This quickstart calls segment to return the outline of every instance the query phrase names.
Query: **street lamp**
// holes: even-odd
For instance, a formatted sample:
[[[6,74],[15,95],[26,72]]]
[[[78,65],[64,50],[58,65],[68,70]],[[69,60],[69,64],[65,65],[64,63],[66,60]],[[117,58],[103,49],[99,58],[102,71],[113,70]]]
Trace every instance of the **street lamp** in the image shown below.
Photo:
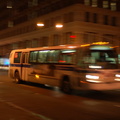
[[[58,28],[62,28],[63,26],[63,24],[56,24],[55,27]]]
[[[42,27],[45,25],[42,23],[37,23],[37,26]]]

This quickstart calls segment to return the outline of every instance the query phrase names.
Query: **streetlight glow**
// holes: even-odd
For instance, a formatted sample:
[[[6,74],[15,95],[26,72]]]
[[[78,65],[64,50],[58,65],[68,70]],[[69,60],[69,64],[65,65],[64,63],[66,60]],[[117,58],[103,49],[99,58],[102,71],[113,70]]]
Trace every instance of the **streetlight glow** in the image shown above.
[[[54,27],[58,28],[62,28],[64,26],[62,24],[58,24]]]
[[[42,23],[37,23],[37,26],[41,26],[41,27],[45,25]]]

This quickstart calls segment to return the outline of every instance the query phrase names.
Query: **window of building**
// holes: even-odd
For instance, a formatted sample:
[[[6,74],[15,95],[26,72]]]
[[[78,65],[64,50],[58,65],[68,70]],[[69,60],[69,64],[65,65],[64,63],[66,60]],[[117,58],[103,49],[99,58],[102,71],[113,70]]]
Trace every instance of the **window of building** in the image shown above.
[[[112,11],[116,11],[117,10],[117,6],[116,2],[111,2],[110,5],[110,7]]]
[[[13,43],[12,45],[12,49],[18,49],[18,44],[17,43]]]
[[[33,0],[33,5],[36,6],[38,5],[38,0]]]
[[[45,19],[44,23],[44,27],[47,28],[50,26],[50,20],[49,19]]]
[[[18,42],[20,50],[21,48],[25,48],[26,47],[24,42],[23,41],[19,41],[21,42]]]
[[[14,26],[14,22],[12,21],[8,21],[8,27],[13,27]]]
[[[72,22],[74,21],[74,14],[75,13],[72,12],[68,13],[68,18],[69,20],[67,21]]]
[[[64,23],[72,22],[74,19],[74,13],[73,12],[69,12],[69,13],[64,14],[63,18],[64,20],[63,19]]]
[[[42,37],[41,42],[39,42],[43,45],[41,46],[48,46],[49,38],[47,37]]]
[[[59,45],[60,44],[61,36],[57,34],[56,33],[53,37],[53,43],[54,47],[55,45]]]
[[[90,0],[84,0],[84,4],[86,5],[90,5]]]
[[[102,24],[107,25],[108,25],[108,21],[109,23],[108,19],[108,15],[104,15],[104,19],[103,17],[104,23]]]
[[[28,40],[26,40],[26,48],[28,48],[32,47],[32,41]]]
[[[58,23],[60,23],[62,19],[62,17],[60,16],[56,16],[55,18],[55,22]]]
[[[109,2],[106,0],[104,0],[103,3],[103,8],[109,8]]]
[[[32,47],[38,47],[38,40],[39,39],[35,38],[31,41],[32,43]]]
[[[50,25],[51,27],[55,26],[55,18],[53,17],[51,18],[50,19]]]
[[[68,20],[67,15],[68,14],[64,14],[63,19],[64,23],[67,23]]]
[[[97,7],[98,5],[98,1],[96,0],[92,0],[92,7]]]
[[[111,20],[111,24],[112,26],[116,26],[117,22],[116,24],[117,20],[116,22],[116,17],[112,17]]]
[[[95,13],[93,13],[93,23],[97,23],[97,14]]]
[[[89,43],[88,35],[89,34],[85,33],[83,35],[83,43],[85,44]]]
[[[65,35],[65,39],[64,44],[71,44],[72,43],[70,35],[71,37],[72,33],[73,32],[66,32]]]
[[[6,8],[10,8],[8,9],[12,8],[12,1],[7,1],[7,4]]]
[[[38,4],[38,0],[32,0],[28,2],[28,6],[30,7],[39,5]]]
[[[89,12],[85,12],[85,22],[90,22],[90,13]]]
[[[21,12],[28,8],[28,6],[27,2],[24,2],[24,4],[19,6],[18,7],[18,11]]]
[[[85,32],[83,36],[84,44],[88,44],[93,42],[97,42],[97,33],[93,32]]]
[[[30,20],[37,17],[38,15],[36,11],[32,12],[27,15],[29,20]]]
[[[114,41],[113,40],[115,39],[115,35],[109,34],[104,34],[103,37],[103,41],[108,42],[111,44],[113,44]]]

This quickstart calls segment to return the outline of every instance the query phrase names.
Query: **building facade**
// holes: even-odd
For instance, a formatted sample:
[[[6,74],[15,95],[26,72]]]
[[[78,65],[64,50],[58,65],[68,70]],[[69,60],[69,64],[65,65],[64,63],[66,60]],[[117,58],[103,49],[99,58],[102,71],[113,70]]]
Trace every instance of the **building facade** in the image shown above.
[[[1,12],[0,17],[0,47],[1,51],[0,52],[0,56],[4,56],[9,55],[10,51],[14,49],[33,47],[50,46],[60,45],[67,44],[88,44],[93,42],[104,41],[110,42],[116,46],[120,45],[120,7],[119,9],[120,1],[118,0],[19,0],[3,0],[0,5]],[[119,52],[119,46],[117,51]]]

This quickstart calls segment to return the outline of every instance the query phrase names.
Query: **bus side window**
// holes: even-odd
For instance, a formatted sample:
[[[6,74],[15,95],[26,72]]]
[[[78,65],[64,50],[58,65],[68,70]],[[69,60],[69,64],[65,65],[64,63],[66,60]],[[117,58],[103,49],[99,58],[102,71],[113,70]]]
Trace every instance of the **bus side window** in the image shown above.
[[[37,59],[38,51],[31,51],[30,54],[29,62],[31,62],[36,63],[37,61]]]
[[[60,59],[59,62],[62,63],[70,63],[71,64],[75,62],[73,60],[74,56],[73,54],[75,53],[64,53],[60,55]]]
[[[80,48],[78,51],[78,56],[77,65],[83,68],[87,65],[86,64],[90,63],[91,61],[91,57],[92,59],[90,52],[86,47],[86,49],[84,48]]]
[[[48,50],[42,50],[44,51],[39,51],[38,56],[38,63],[46,63],[47,58]]]
[[[16,52],[14,55],[14,63],[20,63],[21,53],[22,52]]]
[[[65,50],[62,50],[60,55],[60,59],[59,62],[62,63],[66,63],[73,64],[75,62],[75,58],[76,50],[74,49],[69,49]]]
[[[48,53],[47,62],[50,63],[58,63],[59,55],[59,50],[50,50]]]

